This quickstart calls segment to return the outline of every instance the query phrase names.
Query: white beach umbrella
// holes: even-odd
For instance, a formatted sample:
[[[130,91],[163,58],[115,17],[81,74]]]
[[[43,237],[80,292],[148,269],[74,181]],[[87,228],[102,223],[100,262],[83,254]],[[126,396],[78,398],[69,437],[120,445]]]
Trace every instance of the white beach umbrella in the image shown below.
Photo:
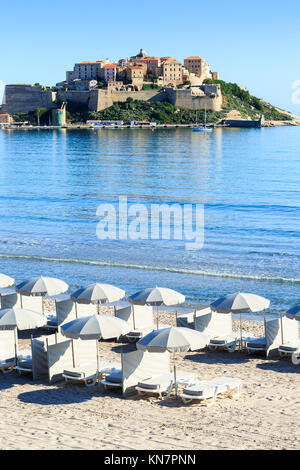
[[[244,313],[254,312],[258,312],[264,310],[268,308],[270,304],[269,300],[263,297],[254,294],[237,292],[232,294],[227,295],[218,299],[210,305],[212,311],[220,313],[227,313],[240,314],[240,337],[242,343],[242,326],[241,315]]]
[[[0,288],[4,288],[9,287],[14,285],[15,280],[11,277],[4,274],[0,273]]]
[[[298,304],[290,308],[286,313],[286,317],[290,319],[294,319],[298,321],[300,321],[300,304]]]
[[[171,353],[191,351],[202,349],[209,344],[209,337],[203,333],[189,328],[179,327],[172,327],[158,330],[154,330],[139,340],[136,345],[138,350],[153,352],[161,352],[168,351]],[[176,374],[175,354],[174,357],[174,380],[176,395],[177,397]]]
[[[128,297],[128,301],[134,305],[148,305],[157,307],[157,330],[158,328],[158,306],[164,305],[167,306],[177,305],[183,303],[185,300],[185,296],[182,294],[172,289],[159,287],[152,288],[148,288],[138,292]]]
[[[16,328],[22,330],[32,329],[44,326],[47,322],[47,317],[40,313],[30,310],[18,308],[9,308],[11,309],[0,310],[0,329],[11,329]]]
[[[69,286],[65,281],[55,278],[41,276],[23,281],[16,286],[16,290],[22,295],[43,296],[47,295],[50,296],[60,294],[67,291]]]
[[[65,324],[61,326],[61,333],[65,336],[72,339],[92,340],[96,340],[97,346],[97,379],[99,375],[99,359],[98,340],[102,338],[105,339],[118,338],[123,335],[127,334],[130,330],[129,324],[124,320],[108,315],[93,315],[91,316],[81,317]]]
[[[90,315],[92,316],[81,317],[65,324],[61,326],[61,330],[62,334],[69,338],[76,339],[91,340],[118,338],[123,335],[128,333],[130,330],[130,326],[126,321],[110,315]]]
[[[98,314],[100,304],[117,301],[121,299],[125,296],[125,291],[119,288],[109,284],[94,283],[89,285],[85,287],[82,287],[76,291],[71,295],[71,299],[75,302],[86,304],[98,304]]]

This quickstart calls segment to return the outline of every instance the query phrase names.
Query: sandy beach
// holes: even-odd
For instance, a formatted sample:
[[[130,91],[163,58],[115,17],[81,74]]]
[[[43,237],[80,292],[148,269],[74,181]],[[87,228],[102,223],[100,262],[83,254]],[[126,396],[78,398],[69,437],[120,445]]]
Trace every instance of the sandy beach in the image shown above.
[[[261,356],[249,356],[243,353],[201,351],[178,354],[178,368],[197,373],[202,380],[224,375],[241,378],[243,382],[242,396],[237,400],[227,398],[219,399],[214,407],[208,408],[196,404],[184,405],[173,397],[165,401],[161,401],[155,397],[145,398],[136,396],[124,399],[118,391],[102,391],[97,387],[88,388],[80,385],[66,384],[62,382],[53,385],[35,382],[28,376],[19,376],[15,373],[0,376],[0,406],[1,410],[0,433],[0,449],[165,449],[172,450],[195,449],[299,449],[300,443],[299,414],[300,404],[299,391],[300,383],[299,366],[294,366],[288,359],[268,360]],[[100,358],[118,360],[121,352],[132,349],[133,345],[103,341],[99,343]],[[259,336],[263,328],[262,323],[244,321],[243,328]],[[29,346],[29,339],[19,339],[20,350]],[[238,328],[238,322],[234,320],[235,328]]]

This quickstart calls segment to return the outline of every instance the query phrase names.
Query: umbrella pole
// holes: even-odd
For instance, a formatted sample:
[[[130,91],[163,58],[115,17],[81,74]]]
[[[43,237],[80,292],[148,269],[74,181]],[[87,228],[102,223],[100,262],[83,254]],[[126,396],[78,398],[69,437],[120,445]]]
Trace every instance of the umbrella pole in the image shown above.
[[[100,302],[98,299],[97,306],[97,315],[101,314],[100,313]]]
[[[77,320],[78,318],[77,303],[75,300],[75,314]]]
[[[157,306],[157,331],[158,329],[159,324],[158,321],[158,304]]]
[[[135,329],[135,317],[134,304],[132,304],[132,308],[133,318],[133,329]]]
[[[241,312],[240,315],[240,351],[242,351],[242,323]]]
[[[96,340],[96,344],[97,360],[97,366],[96,381],[98,382],[98,386],[100,386],[99,375],[99,352],[98,343],[98,339]]]
[[[280,313],[280,318],[281,332],[281,336],[282,344],[284,344],[283,329],[283,328],[282,313],[281,315]]]
[[[15,351],[15,357],[16,367],[17,365],[18,358],[17,349],[17,326],[14,330],[14,335]]]
[[[177,388],[177,384],[176,367],[176,361],[175,352],[173,357],[174,365],[174,381],[175,391],[175,395],[176,401],[178,397]]]

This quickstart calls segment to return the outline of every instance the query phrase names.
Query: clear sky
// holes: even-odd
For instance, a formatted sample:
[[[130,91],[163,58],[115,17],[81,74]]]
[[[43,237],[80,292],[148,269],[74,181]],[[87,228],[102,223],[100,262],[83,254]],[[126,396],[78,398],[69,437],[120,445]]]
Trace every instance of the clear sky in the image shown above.
[[[48,2],[15,0],[11,2],[1,2],[0,14],[1,22],[0,69],[0,81],[7,83],[39,83],[51,86],[65,78],[65,71],[72,69],[75,62],[86,60],[98,60],[109,57],[111,61],[136,54],[143,47],[149,55],[163,56],[170,55],[179,60],[191,55],[199,55],[209,62],[213,71],[219,71],[221,79],[238,83],[257,96],[300,115],[300,104],[292,103],[292,83],[300,79],[300,59],[299,55],[300,37],[300,0],[281,2],[277,0],[253,0],[247,4],[238,0],[221,1],[183,0],[122,1],[118,0],[104,1],[53,0]]]

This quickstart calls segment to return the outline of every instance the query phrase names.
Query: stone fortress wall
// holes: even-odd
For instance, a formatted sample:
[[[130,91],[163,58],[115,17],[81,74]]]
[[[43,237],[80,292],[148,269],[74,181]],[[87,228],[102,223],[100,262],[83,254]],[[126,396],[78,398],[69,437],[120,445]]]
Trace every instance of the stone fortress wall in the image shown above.
[[[15,84],[5,86],[4,99],[1,112],[10,114],[25,113],[40,108],[52,109],[57,107],[57,103],[66,100],[70,102],[77,103],[87,106],[90,111],[101,111],[113,105],[113,103],[118,101],[125,102],[129,97],[134,100],[153,101],[167,101],[174,105],[182,108],[195,109],[205,109],[205,107],[209,110],[220,111],[222,107],[222,97],[219,85],[203,85],[199,87],[193,87],[185,89],[178,89],[168,88],[161,90],[119,91],[111,91],[98,89],[94,89],[90,91],[43,91],[42,86]]]

